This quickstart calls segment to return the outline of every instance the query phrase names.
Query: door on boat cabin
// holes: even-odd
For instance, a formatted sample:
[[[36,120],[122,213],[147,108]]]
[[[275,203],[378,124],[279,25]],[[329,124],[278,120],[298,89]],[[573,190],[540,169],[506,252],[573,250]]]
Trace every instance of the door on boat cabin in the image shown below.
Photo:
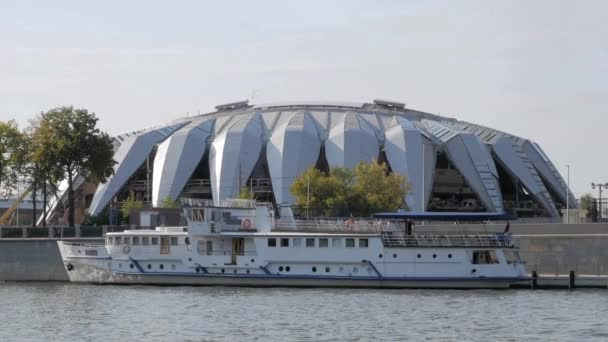
[[[163,255],[169,255],[170,253],[170,236],[160,236],[160,254]]]
[[[237,256],[240,255],[244,255],[244,239],[242,238],[233,238],[232,241],[232,246],[231,263],[236,265],[237,261]]]

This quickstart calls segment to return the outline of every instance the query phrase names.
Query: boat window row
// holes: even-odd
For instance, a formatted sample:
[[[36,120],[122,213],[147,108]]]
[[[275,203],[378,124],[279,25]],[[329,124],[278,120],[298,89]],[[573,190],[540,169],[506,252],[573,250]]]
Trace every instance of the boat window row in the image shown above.
[[[357,248],[355,247],[364,248],[369,247],[369,240],[366,238],[268,238],[267,243],[268,247],[283,247],[306,248]]]
[[[168,237],[162,236],[163,237],[157,236],[106,236],[106,244],[109,245],[159,245],[159,240]],[[173,246],[179,245],[180,239],[176,236],[169,236],[169,244]]]

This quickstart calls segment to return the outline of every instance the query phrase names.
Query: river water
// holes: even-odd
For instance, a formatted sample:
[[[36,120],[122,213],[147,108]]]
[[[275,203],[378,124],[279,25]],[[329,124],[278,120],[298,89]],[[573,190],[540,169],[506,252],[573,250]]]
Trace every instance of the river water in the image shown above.
[[[76,285],[65,283],[0,283],[0,341],[240,341],[247,340],[270,341],[364,341],[372,340],[507,341],[549,340],[562,341],[608,341],[608,294],[605,290],[547,291],[535,290],[376,290],[196,287],[112,286]]]

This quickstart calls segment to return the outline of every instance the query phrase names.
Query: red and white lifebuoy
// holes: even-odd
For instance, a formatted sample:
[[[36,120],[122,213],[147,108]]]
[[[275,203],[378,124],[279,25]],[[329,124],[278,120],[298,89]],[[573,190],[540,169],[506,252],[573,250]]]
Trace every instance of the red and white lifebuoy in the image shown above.
[[[248,218],[242,220],[242,226],[244,229],[248,229],[251,228],[251,222]]]
[[[347,228],[352,229],[354,226],[354,221],[353,219],[349,219],[345,221],[345,224]]]

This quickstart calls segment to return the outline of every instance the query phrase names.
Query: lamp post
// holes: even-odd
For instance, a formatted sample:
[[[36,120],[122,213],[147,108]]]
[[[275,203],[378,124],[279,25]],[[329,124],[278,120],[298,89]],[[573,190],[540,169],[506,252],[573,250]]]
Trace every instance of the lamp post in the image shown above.
[[[601,204],[602,206],[602,188],[604,189],[608,189],[608,183],[591,183],[592,189],[598,188],[599,195],[598,200],[598,221],[601,219],[602,215],[601,211],[602,209]]]
[[[569,216],[569,199],[570,179],[570,164],[566,164],[567,172],[567,179],[566,198],[566,211],[567,209],[566,215],[566,219],[567,217],[566,223],[568,224],[570,223]]]

